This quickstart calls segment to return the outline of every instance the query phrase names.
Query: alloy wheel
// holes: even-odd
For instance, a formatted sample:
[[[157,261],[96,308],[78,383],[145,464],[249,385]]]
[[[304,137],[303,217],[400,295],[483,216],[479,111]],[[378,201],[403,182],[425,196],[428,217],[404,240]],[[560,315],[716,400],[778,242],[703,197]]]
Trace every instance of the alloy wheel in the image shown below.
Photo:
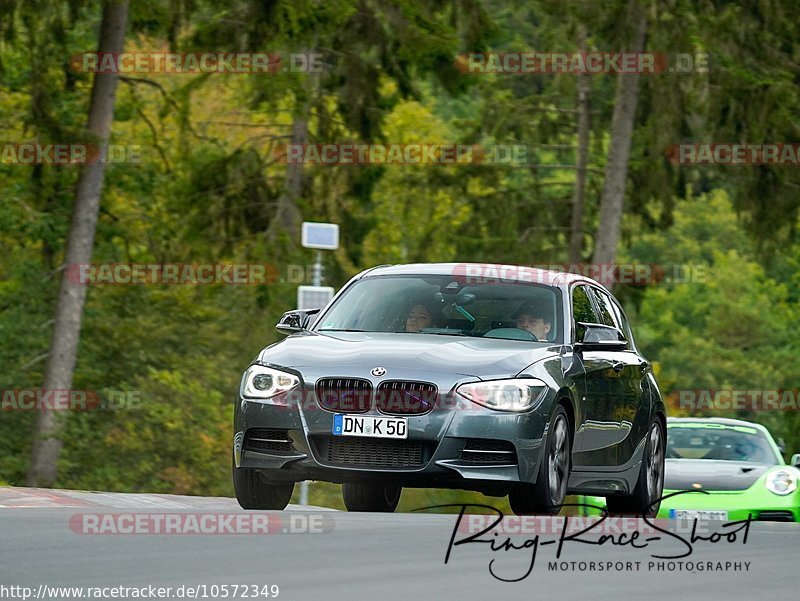
[[[566,420],[563,415],[558,415],[553,425],[553,441],[550,446],[549,459],[549,485],[551,498],[557,505],[563,502],[566,492],[569,463],[569,438],[567,424]]]
[[[663,488],[664,472],[664,448],[660,423],[655,422],[651,427],[648,443],[650,452],[647,467],[647,495],[648,503],[654,503],[659,497]]]

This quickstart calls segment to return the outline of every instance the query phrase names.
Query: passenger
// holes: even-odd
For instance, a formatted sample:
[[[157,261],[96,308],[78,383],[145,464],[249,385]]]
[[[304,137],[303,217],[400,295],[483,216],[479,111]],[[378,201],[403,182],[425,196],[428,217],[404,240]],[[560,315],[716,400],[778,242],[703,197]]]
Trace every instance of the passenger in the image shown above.
[[[433,323],[433,315],[430,309],[421,303],[417,303],[412,307],[407,316],[405,330],[407,332],[419,332],[421,329],[431,327]]]

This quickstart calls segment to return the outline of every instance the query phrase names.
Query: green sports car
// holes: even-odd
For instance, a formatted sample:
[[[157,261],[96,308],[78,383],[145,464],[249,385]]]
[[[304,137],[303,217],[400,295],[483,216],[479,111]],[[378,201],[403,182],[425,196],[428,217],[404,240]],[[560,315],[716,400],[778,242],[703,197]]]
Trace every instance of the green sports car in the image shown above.
[[[786,465],[779,449],[769,432],[764,426],[741,420],[722,418],[671,418],[668,420],[664,496],[680,491],[699,491],[665,498],[658,513],[659,518],[734,520],[747,519],[749,513],[754,520],[800,522],[800,468],[800,454],[792,458],[792,466]],[[601,497],[582,497],[579,502],[602,507],[606,501]],[[600,511],[590,510],[589,514]]]

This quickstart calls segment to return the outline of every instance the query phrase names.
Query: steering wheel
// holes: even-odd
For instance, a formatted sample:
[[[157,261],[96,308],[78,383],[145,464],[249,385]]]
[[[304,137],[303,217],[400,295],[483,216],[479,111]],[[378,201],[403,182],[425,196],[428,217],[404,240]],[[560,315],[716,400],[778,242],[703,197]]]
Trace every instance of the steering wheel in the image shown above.
[[[509,339],[531,341],[539,341],[539,339],[533,334],[524,329],[516,328],[495,328],[485,333],[482,337],[489,338]]]
[[[754,455],[757,453],[758,447],[752,443],[748,442],[743,442],[735,445],[735,452],[740,455],[744,457],[744,461],[751,461]]]

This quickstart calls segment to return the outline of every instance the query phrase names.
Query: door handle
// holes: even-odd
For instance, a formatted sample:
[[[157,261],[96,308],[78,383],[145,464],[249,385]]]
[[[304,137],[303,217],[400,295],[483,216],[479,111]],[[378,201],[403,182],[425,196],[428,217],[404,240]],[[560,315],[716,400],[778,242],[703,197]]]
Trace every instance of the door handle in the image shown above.
[[[623,362],[614,362],[612,365],[612,369],[617,373],[621,372],[624,368],[624,366]]]

